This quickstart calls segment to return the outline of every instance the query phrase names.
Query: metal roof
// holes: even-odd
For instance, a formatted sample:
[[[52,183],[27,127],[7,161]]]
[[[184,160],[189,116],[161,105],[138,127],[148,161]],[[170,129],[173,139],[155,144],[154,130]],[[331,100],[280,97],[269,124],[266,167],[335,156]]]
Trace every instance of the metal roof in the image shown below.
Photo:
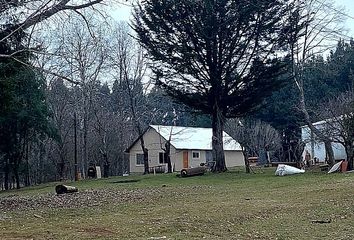
[[[203,128],[189,127],[171,126],[153,125],[149,126],[161,135],[161,136],[167,140],[171,137],[171,144],[177,149],[183,149],[206,150],[212,150],[212,128]],[[224,150],[229,151],[241,151],[242,149],[239,143],[230,136],[225,132],[223,133]]]

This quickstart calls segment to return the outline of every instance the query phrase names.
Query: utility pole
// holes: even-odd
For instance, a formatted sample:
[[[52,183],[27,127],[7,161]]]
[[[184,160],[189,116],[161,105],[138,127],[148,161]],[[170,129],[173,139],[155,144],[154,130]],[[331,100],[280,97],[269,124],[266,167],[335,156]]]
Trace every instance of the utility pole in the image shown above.
[[[78,169],[77,152],[77,117],[76,112],[75,110],[74,117],[74,167],[75,167],[74,171],[75,177],[75,181],[78,181],[79,179],[78,173]]]

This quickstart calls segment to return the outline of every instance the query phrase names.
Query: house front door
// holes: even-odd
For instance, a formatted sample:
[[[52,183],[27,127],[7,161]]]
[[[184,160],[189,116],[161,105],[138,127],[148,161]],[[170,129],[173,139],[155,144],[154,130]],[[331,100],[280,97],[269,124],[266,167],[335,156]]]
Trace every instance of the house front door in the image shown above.
[[[183,154],[183,168],[188,168],[189,164],[188,157],[188,151],[184,151]]]

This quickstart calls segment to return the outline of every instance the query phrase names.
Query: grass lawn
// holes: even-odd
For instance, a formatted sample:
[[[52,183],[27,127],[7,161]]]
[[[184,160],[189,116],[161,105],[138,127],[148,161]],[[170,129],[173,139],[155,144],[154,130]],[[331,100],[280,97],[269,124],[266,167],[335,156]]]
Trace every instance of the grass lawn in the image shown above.
[[[340,174],[308,173],[297,175],[280,177],[274,176],[274,169],[267,169],[262,173],[248,175],[240,171],[231,171],[221,174],[210,174],[188,178],[177,178],[174,174],[121,177],[97,180],[88,180],[70,184],[79,187],[79,193],[57,196],[54,192],[54,183],[0,193],[0,239],[168,239],[354,239],[354,174]],[[313,220],[326,222],[317,223]],[[125,180],[137,180],[129,182]]]

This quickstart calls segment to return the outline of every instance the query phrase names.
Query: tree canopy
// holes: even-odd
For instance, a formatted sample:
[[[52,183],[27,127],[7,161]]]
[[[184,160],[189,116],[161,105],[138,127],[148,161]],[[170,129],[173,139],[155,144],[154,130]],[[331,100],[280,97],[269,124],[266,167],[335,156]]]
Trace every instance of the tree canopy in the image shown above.
[[[135,21],[133,26],[141,43],[146,49],[154,63],[153,68],[158,85],[165,89],[167,93],[179,101],[202,112],[212,115],[213,139],[213,157],[216,161],[216,171],[226,171],[222,142],[222,133],[224,126],[225,118],[244,116],[258,107],[264,98],[281,85],[277,77],[285,70],[283,59],[286,51],[287,35],[298,30],[291,27],[297,13],[298,6],[293,2],[258,0],[239,0],[235,1],[227,0],[202,0],[198,1],[190,0],[147,0],[135,7],[134,16]]]
[[[24,157],[29,142],[34,141],[38,135],[45,133],[47,134],[51,132],[48,122],[48,111],[44,91],[46,86],[44,79],[38,72],[13,60],[1,61],[0,66],[0,100],[1,104],[0,111],[0,153],[4,154],[3,162],[5,173],[5,188],[8,188],[8,175],[11,170],[16,178],[17,189],[20,187],[19,172],[20,164]]]

